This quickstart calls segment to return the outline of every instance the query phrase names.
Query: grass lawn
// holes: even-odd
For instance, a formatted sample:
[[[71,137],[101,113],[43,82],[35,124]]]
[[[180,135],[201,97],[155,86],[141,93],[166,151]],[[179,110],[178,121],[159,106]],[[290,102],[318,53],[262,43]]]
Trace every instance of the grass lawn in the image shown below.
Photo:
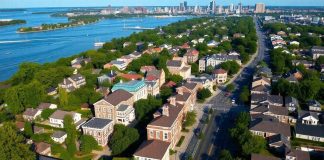
[[[324,142],[318,142],[307,140],[297,138],[293,138],[291,141],[291,144],[294,146],[317,146],[324,147]]]

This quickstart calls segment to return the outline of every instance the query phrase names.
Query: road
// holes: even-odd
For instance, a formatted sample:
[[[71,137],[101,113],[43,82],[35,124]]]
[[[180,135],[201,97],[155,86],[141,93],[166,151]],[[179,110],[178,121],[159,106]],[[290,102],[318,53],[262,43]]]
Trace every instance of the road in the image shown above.
[[[190,155],[193,159],[198,160],[198,159],[205,160],[217,159],[219,154],[221,150],[226,149],[234,153],[235,153],[237,147],[236,147],[234,142],[232,142],[228,131],[234,124],[235,115],[240,112],[248,109],[245,106],[240,104],[232,104],[232,99],[238,100],[239,94],[241,90],[242,86],[249,84],[257,64],[262,60],[268,61],[269,59],[268,49],[266,45],[266,36],[261,30],[256,18],[254,18],[257,31],[258,41],[258,51],[257,55],[242,71],[237,77],[234,77],[232,84],[234,84],[236,89],[231,96],[226,96],[225,87],[220,87],[221,91],[206,104],[206,107],[212,108],[214,112],[211,116],[211,121],[205,128],[203,123],[198,125],[198,130],[202,130],[205,136],[202,140],[199,140],[197,136],[193,136],[184,156],[182,156],[182,159],[186,159]]]

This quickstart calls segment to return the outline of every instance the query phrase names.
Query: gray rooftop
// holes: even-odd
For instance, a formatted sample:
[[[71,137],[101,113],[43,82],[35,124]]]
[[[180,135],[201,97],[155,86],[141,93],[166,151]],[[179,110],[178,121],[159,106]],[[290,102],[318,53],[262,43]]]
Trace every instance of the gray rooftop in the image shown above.
[[[55,132],[50,136],[56,138],[60,138],[64,136],[65,134],[66,136],[66,132],[62,131],[57,131]]]
[[[110,123],[112,123],[112,120],[108,119],[97,118],[93,118],[87,122],[81,126],[83,127],[82,128],[86,127],[87,128],[92,128],[101,129],[105,127]]]
[[[122,105],[124,104],[120,105],[117,109],[117,111],[123,111],[128,110],[126,109],[130,106],[126,105]]]
[[[296,134],[309,135],[313,136],[320,137],[324,138],[324,126],[322,125],[309,125],[298,123],[297,123],[295,128],[296,132]]]

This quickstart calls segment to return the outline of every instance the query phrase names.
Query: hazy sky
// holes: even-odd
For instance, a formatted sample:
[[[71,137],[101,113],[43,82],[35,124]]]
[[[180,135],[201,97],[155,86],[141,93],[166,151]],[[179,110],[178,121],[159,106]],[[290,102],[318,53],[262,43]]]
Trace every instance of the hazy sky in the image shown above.
[[[113,6],[126,6],[124,5],[133,6],[160,6],[179,5],[180,2],[183,2],[183,0],[0,0],[0,8],[17,8],[40,7],[71,7],[76,6],[76,7],[99,6],[106,6],[110,4]],[[216,0],[216,4],[227,5],[231,3],[237,4],[241,1],[245,5],[253,5],[258,2],[262,2],[267,5],[278,6],[324,6],[324,0]],[[188,5],[207,5],[211,0],[187,0]]]

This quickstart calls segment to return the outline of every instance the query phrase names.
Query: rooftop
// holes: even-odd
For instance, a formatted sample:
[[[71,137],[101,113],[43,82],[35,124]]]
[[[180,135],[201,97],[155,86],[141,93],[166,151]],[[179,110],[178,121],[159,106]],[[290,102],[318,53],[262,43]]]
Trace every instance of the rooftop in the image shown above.
[[[114,106],[115,106],[119,104],[123,101],[127,101],[129,99],[133,97],[134,96],[130,93],[122,89],[119,89],[115,91],[110,94],[106,97],[103,99],[107,102]]]
[[[66,135],[66,132],[62,131],[57,131],[55,132],[50,136],[56,138],[60,138]]]
[[[123,89],[127,91],[133,93],[131,92],[136,92],[142,88],[145,87],[145,82],[141,80],[133,80],[131,81],[122,83],[118,83],[113,86],[112,89],[113,92],[119,89]]]
[[[107,126],[108,125],[110,124],[108,123],[112,123],[112,120],[108,119],[97,118],[93,118],[87,122],[81,126],[83,127],[81,128],[87,127],[85,128],[90,128],[101,129]]]
[[[162,159],[163,157],[167,152],[168,155],[170,143],[162,141],[156,140],[147,140],[149,141],[144,141],[134,154],[134,156],[144,157],[156,159]]]

